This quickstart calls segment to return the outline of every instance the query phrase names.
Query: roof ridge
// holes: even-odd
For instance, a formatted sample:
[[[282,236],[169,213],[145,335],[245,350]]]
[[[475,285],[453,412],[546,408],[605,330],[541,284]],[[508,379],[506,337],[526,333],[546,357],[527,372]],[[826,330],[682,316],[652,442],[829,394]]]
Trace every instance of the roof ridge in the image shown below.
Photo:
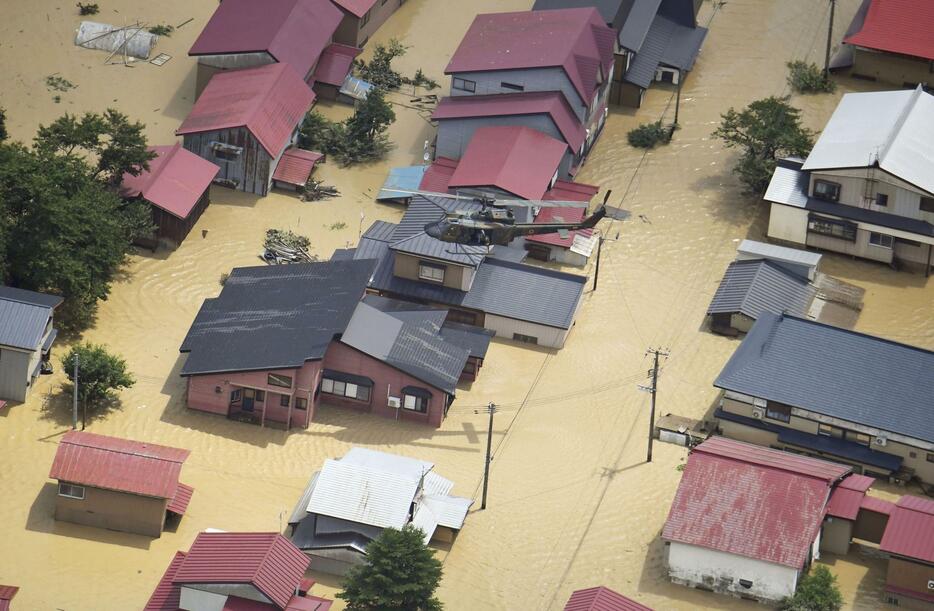
[[[146,196],[146,192],[155,184],[158,178],[165,170],[168,165],[178,152],[182,145],[179,141],[170,146],[164,155],[162,160],[155,172],[151,170],[148,172],[149,176],[144,188],[140,189],[140,194],[144,197]]]
[[[801,317],[790,314],[782,314],[781,317],[790,319],[829,329],[833,331],[845,333],[849,335],[854,335],[862,337],[868,340],[889,344],[900,347],[909,349],[929,355],[934,356],[934,350],[930,350],[922,347],[897,341],[884,337],[836,326],[816,320]]]
[[[271,50],[272,47],[276,45],[286,28],[284,27],[292,20],[299,5],[302,0],[291,0],[292,4],[285,19],[282,22],[267,46],[268,48],[264,51],[276,60],[276,63],[285,63],[285,60],[276,57]]]
[[[775,463],[769,462],[764,458],[759,460],[752,458],[721,454],[715,450],[704,448],[703,444],[696,447],[692,452],[699,451],[703,454],[714,458],[774,471],[778,471],[825,482],[830,489],[839,481],[853,472],[851,470],[835,478],[800,471],[790,464]],[[798,459],[819,461],[830,464],[829,461],[782,452],[793,461]],[[757,447],[759,451],[767,449]]]
[[[909,99],[903,108],[883,144],[881,152],[877,150],[875,162],[880,167],[904,125],[908,117],[914,110],[921,96],[924,92],[920,83],[915,90],[911,92]]]

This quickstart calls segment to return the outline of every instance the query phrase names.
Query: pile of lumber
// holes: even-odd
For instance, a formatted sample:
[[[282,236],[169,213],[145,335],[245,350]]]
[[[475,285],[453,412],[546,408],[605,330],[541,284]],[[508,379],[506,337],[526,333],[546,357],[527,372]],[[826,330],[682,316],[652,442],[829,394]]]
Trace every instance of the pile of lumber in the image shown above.
[[[340,194],[336,187],[326,185],[321,181],[310,180],[302,191],[301,198],[304,201],[316,201],[327,198],[339,196]]]
[[[308,253],[310,241],[307,237],[297,235],[290,231],[271,229],[266,232],[263,254],[261,258],[269,264],[280,264],[314,262],[318,260],[318,256]]]

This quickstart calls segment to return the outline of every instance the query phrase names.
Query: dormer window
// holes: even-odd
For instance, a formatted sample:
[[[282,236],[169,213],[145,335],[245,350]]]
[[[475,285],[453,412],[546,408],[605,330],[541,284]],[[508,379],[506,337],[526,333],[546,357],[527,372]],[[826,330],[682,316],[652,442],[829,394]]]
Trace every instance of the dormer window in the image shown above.
[[[829,201],[838,202],[839,200],[841,189],[841,184],[823,180],[815,180],[813,192],[813,196],[819,199]]]
[[[418,269],[418,275],[419,279],[428,281],[430,282],[443,283],[445,274],[445,266],[423,262],[419,262]]]

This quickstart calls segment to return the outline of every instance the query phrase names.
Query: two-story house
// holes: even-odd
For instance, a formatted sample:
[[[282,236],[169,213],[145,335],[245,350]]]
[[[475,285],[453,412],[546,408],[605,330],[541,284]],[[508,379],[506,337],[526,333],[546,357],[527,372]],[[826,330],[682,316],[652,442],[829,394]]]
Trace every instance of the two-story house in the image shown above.
[[[853,93],[844,96],[806,160],[786,159],[779,162],[764,198],[771,204],[768,235],[775,239],[896,265],[904,262],[921,267],[929,274],[934,260],[934,97],[919,87],[912,91]]]
[[[604,22],[598,11],[592,7],[551,11],[530,11],[477,15],[444,71],[452,77],[450,93],[451,97],[512,95],[529,93],[556,92],[562,95],[585,133],[584,140],[575,152],[578,165],[592,146],[606,119],[606,107],[613,67],[615,33]],[[442,150],[452,124],[449,120],[444,130],[439,128],[437,149]]]
[[[713,384],[724,392],[716,415],[721,433],[731,438],[826,459],[854,466],[858,472],[906,480],[914,477],[931,484],[934,478],[934,352],[801,318],[763,311]]]
[[[62,297],[0,285],[0,400],[25,401],[29,391],[42,370],[51,371],[50,352],[57,335],[53,322],[54,311],[63,301]]]

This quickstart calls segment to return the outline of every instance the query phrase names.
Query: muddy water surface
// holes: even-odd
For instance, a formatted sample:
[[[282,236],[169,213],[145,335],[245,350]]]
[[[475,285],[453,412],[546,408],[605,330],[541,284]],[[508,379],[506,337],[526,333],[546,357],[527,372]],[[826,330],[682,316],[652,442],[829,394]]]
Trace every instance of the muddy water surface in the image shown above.
[[[473,512],[453,548],[439,551],[446,572],[439,594],[449,609],[560,609],[572,590],[602,583],[657,609],[758,608],[752,604],[669,585],[664,576],[664,549],[658,536],[677,485],[684,449],[657,443],[652,464],[645,464],[648,396],[637,389],[650,365],[643,352],[651,345],[670,349],[660,380],[659,411],[702,418],[717,398],[711,382],[738,342],[709,334],[703,327],[704,310],[740,239],[762,237],[768,218],[764,206],[743,196],[729,170],[735,155],[709,136],[724,109],[786,92],[784,63],[793,58],[821,59],[827,7],[809,0],[731,0],[720,8],[705,3],[700,19],[712,22],[698,66],[683,86],[679,129],[673,144],[645,154],[627,147],[625,133],[638,123],[674,115],[673,89],[651,89],[640,111],[615,111],[579,179],[613,189],[613,203],[632,213],[627,220],[604,224],[605,243],[598,291],[588,291],[576,326],[562,352],[531,350],[496,341],[479,380],[463,391],[439,431],[323,408],[310,429],[289,434],[184,411],[178,347],[202,301],[219,293],[219,276],[235,266],[256,264],[263,231],[274,226],[308,234],[318,256],[351,244],[374,219],[398,220],[401,210],[371,202],[389,167],[417,163],[432,127],[404,93],[393,94],[398,120],[390,133],[397,146],[386,161],[348,170],[328,164],[317,171],[343,195],[327,202],[305,203],[279,192],[261,199],[215,187],[213,202],[181,249],[133,256],[86,337],[124,355],[139,382],[121,395],[123,408],[91,423],[90,430],[192,449],[181,479],[197,488],[188,513],[176,529],[155,540],[52,521],[54,488],[46,478],[58,438],[70,426],[60,373],[43,379],[29,401],[0,414],[0,558],[0,582],[21,585],[18,609],[138,610],[145,602],[175,551],[187,548],[200,529],[276,530],[321,462],[359,445],[435,461],[438,471],[456,482],[455,494],[478,496],[487,418],[473,410],[492,400],[502,406],[494,424],[495,455],[488,510]],[[192,104],[195,63],[184,55],[215,4],[167,0],[158,4],[116,0],[103,3],[99,21],[191,22],[158,48],[175,56],[166,66],[104,66],[102,53],[75,49],[71,43],[78,16],[48,0],[14,0],[0,27],[0,81],[10,84],[0,94],[13,138],[29,139],[37,126],[62,114],[114,106],[145,122],[151,142],[167,143]],[[857,329],[934,348],[933,283],[875,265],[828,255],[827,272],[866,288],[866,304]],[[410,49],[398,66],[409,74],[419,67],[442,83],[444,67],[475,12],[528,8],[528,2],[409,0],[374,39],[400,38]],[[841,581],[850,608],[877,608],[885,564],[871,551],[828,560]],[[841,94],[867,85],[846,81],[838,94],[794,99],[811,127],[821,127]],[[55,104],[43,78],[55,72],[79,85]],[[855,0],[838,1],[838,32],[857,8]],[[316,574],[320,593],[335,594],[338,581]],[[344,107],[322,106],[330,117],[346,116]]]

